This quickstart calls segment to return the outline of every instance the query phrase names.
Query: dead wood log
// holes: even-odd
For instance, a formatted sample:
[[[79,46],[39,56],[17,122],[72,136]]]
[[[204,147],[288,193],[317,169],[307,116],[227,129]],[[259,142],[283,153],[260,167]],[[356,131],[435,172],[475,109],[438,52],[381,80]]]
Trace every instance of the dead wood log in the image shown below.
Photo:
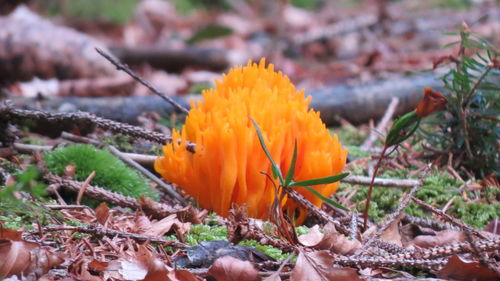
[[[328,125],[338,124],[339,119],[342,118],[354,124],[364,123],[372,119],[378,119],[382,117],[392,97],[397,97],[400,101],[394,115],[399,115],[415,108],[422,96],[423,87],[428,86],[441,91],[442,84],[438,79],[438,75],[428,74],[419,76],[382,80],[359,86],[334,86],[308,91],[306,95],[312,95],[311,107],[320,112],[322,120]],[[105,118],[133,124],[137,124],[137,117],[146,112],[157,112],[163,116],[167,116],[174,112],[174,107],[157,97],[149,96],[147,97],[83,98],[68,97],[39,100],[35,100],[28,98],[12,98],[13,103],[18,107],[29,109],[40,109],[49,111],[64,112],[80,110],[92,113]],[[201,97],[190,95],[188,96],[174,96],[174,100],[184,106],[189,108],[189,99]]]
[[[177,72],[188,66],[210,69],[216,71],[220,71],[226,69],[229,64],[226,54],[222,50],[208,49],[203,49],[190,47],[177,50],[161,47],[111,47],[110,50],[121,62],[132,65],[136,65],[146,63],[153,67],[173,72]]]
[[[32,12],[24,6],[19,6],[9,17],[0,17],[0,82],[23,80],[29,80],[34,77],[49,78],[55,77],[63,79],[90,77],[112,76],[116,74],[114,67],[102,59],[95,51],[96,47],[105,48],[105,46],[97,40],[73,29],[56,25]]]

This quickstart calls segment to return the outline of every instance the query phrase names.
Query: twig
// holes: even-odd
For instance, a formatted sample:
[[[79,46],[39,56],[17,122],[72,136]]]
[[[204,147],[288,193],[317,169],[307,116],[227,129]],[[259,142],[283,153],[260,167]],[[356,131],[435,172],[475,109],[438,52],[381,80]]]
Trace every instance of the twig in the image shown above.
[[[462,229],[470,231],[472,233],[478,237],[483,238],[481,239],[486,239],[486,237],[482,234],[476,230],[459,220],[449,215],[444,213],[440,210],[417,198],[413,197],[412,196],[412,200],[419,205],[429,210],[435,214],[442,219],[451,223],[457,226]]]
[[[44,204],[44,207],[48,208],[52,210],[60,210],[64,209],[75,210],[87,209],[92,210],[89,206],[83,205],[66,205],[48,204]]]
[[[169,206],[169,205],[158,203],[151,200],[143,199],[136,200],[135,198],[130,197],[110,191],[104,189],[96,186],[89,185],[85,191],[85,195],[91,198],[102,200],[115,205],[137,209],[142,209],[145,213],[153,216],[157,218],[163,218],[171,214],[184,211],[183,209]],[[78,192],[80,189],[83,183],[81,182],[68,179],[49,173],[48,173],[43,176],[46,180],[53,184],[57,184],[73,192]]]
[[[446,264],[446,260],[442,259],[403,259],[399,257],[395,256],[388,256],[384,257],[376,256],[343,256],[335,255],[334,258],[334,263],[338,265],[344,266],[359,267],[383,267],[404,266],[408,267],[428,269],[432,270],[440,267]]]
[[[122,70],[133,78],[140,83],[169,103],[180,111],[187,114],[190,112],[185,108],[163,93],[146,81],[133,72],[129,67],[119,62],[114,58],[107,54],[102,50],[96,47],[96,51],[102,56],[114,65],[118,70]]]
[[[47,232],[66,231],[73,231],[91,234],[97,236],[102,237],[106,236],[111,238],[114,237],[129,238],[137,241],[138,242],[151,242],[160,243],[166,246],[173,246],[179,248],[185,248],[190,247],[183,243],[177,241],[171,240],[166,240],[161,238],[145,235],[140,234],[121,231],[116,230],[104,227],[100,225],[94,224],[89,225],[81,226],[66,226],[62,225],[48,226],[43,227],[43,231]],[[39,233],[39,230],[33,230],[29,233],[34,234]]]
[[[84,193],[88,186],[90,182],[95,176],[96,175],[95,171],[92,171],[89,175],[85,180],[81,186],[77,196],[76,202],[77,206],[78,204],[79,206]]]
[[[108,146],[109,151],[118,157],[126,163],[136,169],[144,175],[163,188],[165,192],[172,197],[177,201],[185,206],[188,205],[188,201],[183,197],[177,193],[173,187],[160,179],[143,167],[133,160],[124,156],[122,152],[115,148],[113,145]]]
[[[410,188],[420,183],[418,180],[408,179],[393,179],[379,178],[375,178],[374,183],[375,186],[389,187],[393,187]],[[354,175],[350,175],[340,181],[342,182],[351,184],[370,185],[371,177],[362,176]]]
[[[442,223],[438,221],[429,219],[430,218],[425,218],[417,217],[406,214],[405,214],[402,219],[403,222],[411,223],[430,228],[434,230],[439,231],[450,229],[454,230],[458,230],[460,229],[448,223]]]
[[[144,139],[158,143],[164,144],[172,140],[170,137],[163,134],[147,130],[143,128],[122,123],[107,119],[101,118],[86,112],[53,113],[43,111],[18,109],[14,108],[10,101],[6,101],[0,104],[0,112],[2,112],[0,118],[5,119],[10,121],[30,119],[35,120],[42,120],[55,123],[60,122],[72,122],[76,124],[95,125],[101,128],[110,130],[114,132],[121,133],[134,137]]]
[[[481,264],[487,267],[496,273],[497,277],[499,277],[500,279],[500,272],[498,268],[490,263],[488,259],[488,255],[484,252],[480,251],[476,245],[476,244],[475,240],[470,231],[466,230],[464,230],[467,239],[471,246],[473,254],[478,258]]]
[[[41,145],[34,145],[19,143],[14,143],[13,146],[16,150],[22,153],[29,153],[38,152],[49,151],[53,149],[53,146]],[[143,165],[150,166],[152,165],[157,157],[158,156],[141,154],[132,153],[120,152],[123,156],[133,160]]]
[[[335,224],[336,230],[345,235],[348,236],[350,235],[351,231],[324,211],[313,204],[302,195],[296,191],[291,188],[284,188],[284,190],[290,198],[294,200],[303,207],[309,212],[326,223],[329,222]]]
[[[377,139],[379,133],[383,132],[392,118],[394,114],[396,108],[400,100],[396,97],[392,97],[391,101],[387,107],[386,111],[378,124],[375,129],[371,130],[370,134],[360,147],[360,149],[365,151],[370,149],[373,145]]]
[[[90,138],[77,135],[69,133],[64,131],[64,132],[61,133],[61,138],[68,140],[73,142],[80,143],[92,144],[98,146],[103,146],[103,143],[97,140]]]
[[[357,212],[353,212],[352,217],[351,215],[350,232],[351,232],[349,237],[353,240],[356,239],[358,230],[358,214]]]

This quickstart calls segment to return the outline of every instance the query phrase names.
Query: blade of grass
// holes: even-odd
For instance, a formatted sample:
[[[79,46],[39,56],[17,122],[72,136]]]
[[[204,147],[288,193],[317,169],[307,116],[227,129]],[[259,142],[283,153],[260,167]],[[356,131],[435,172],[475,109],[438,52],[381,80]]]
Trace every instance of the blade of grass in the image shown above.
[[[287,187],[292,182],[295,169],[296,160],[297,156],[297,141],[295,140],[294,146],[294,150],[292,160],[286,177],[284,186]]]
[[[326,177],[308,180],[301,181],[297,182],[293,182],[287,186],[291,187],[306,186],[314,185],[327,184],[339,181],[348,176],[350,174],[348,173],[342,173],[340,174]]]

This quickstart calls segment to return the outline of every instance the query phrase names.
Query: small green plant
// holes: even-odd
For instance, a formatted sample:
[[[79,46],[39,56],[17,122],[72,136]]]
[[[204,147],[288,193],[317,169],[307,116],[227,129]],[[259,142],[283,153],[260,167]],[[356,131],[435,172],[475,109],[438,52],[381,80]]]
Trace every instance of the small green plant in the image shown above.
[[[303,187],[322,200],[336,207],[340,208],[344,210],[349,211],[348,209],[332,199],[324,196],[311,187],[315,185],[328,184],[336,182],[341,180],[350,174],[348,173],[343,173],[336,175],[320,178],[307,180],[296,182],[292,179],[295,171],[295,165],[297,157],[297,142],[295,142],[293,154],[289,170],[287,173],[286,177],[283,177],[279,166],[275,162],[272,157],[266,145],[260,129],[258,125],[253,118],[250,118],[254,125],[262,148],[271,163],[271,167],[272,175],[274,179],[279,179],[280,187],[285,189],[288,188]]]
[[[491,173],[499,174],[499,168],[500,161],[497,143],[500,138],[500,129],[498,125],[500,110],[500,100],[498,95],[500,91],[500,53],[499,49],[477,34],[471,31],[464,23],[458,32],[447,33],[450,35],[459,36],[459,40],[447,45],[450,46],[459,44],[459,52],[457,56],[450,55],[441,58],[434,62],[436,67],[448,62],[455,65],[442,77],[447,93],[447,111],[439,113],[426,130],[422,130],[423,136],[428,140],[430,144],[445,151],[451,152],[458,163],[473,173],[477,177],[484,177]]]
[[[24,170],[14,175],[15,179],[14,183],[0,188],[0,220],[4,221],[6,227],[17,229],[24,227],[28,229],[32,227],[31,224],[37,222],[43,225],[47,223],[52,213],[41,204],[45,202],[47,193],[45,189],[46,185],[39,181],[39,174],[35,166],[29,166]]]
[[[69,164],[75,166],[75,179],[81,181],[85,180],[93,170],[96,174],[90,183],[121,194],[137,198],[144,196],[157,200],[159,199],[159,195],[149,186],[145,178],[140,175],[135,171],[126,166],[123,162],[109,152],[105,150],[98,149],[90,145],[82,145],[72,145],[54,150],[45,154],[44,157],[48,170],[56,174],[62,175]]]

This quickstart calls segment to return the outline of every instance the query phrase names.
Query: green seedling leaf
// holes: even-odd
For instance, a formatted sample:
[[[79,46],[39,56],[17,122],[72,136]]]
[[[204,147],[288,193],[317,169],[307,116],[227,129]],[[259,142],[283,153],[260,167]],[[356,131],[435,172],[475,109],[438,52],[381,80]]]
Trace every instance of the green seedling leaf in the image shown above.
[[[326,177],[308,180],[301,181],[297,182],[293,182],[287,186],[292,187],[307,186],[314,185],[327,184],[336,182],[341,180],[349,175],[349,173],[342,173],[340,174]]]
[[[233,31],[232,29],[226,26],[214,24],[213,24],[201,28],[197,30],[195,34],[186,42],[191,45],[192,44],[205,40],[213,39],[230,35],[234,32]]]
[[[294,146],[294,150],[291,163],[286,177],[284,186],[287,187],[292,182],[295,169],[296,160],[297,156],[297,141],[295,140]]]
[[[406,114],[394,122],[390,129],[385,142],[386,146],[392,146],[400,143],[408,138],[415,132],[419,125],[421,118],[415,114],[415,110]]]
[[[336,207],[345,211],[349,212],[350,210],[346,207],[332,199],[324,196],[309,186],[300,186],[305,188],[312,193],[317,197],[326,202]]]
[[[274,179],[279,178],[280,182],[283,186],[284,180],[280,170],[276,163],[274,161],[272,157],[265,144],[261,131],[259,127],[254,119],[250,117],[250,118],[254,125],[262,148],[270,161],[273,175]]]

